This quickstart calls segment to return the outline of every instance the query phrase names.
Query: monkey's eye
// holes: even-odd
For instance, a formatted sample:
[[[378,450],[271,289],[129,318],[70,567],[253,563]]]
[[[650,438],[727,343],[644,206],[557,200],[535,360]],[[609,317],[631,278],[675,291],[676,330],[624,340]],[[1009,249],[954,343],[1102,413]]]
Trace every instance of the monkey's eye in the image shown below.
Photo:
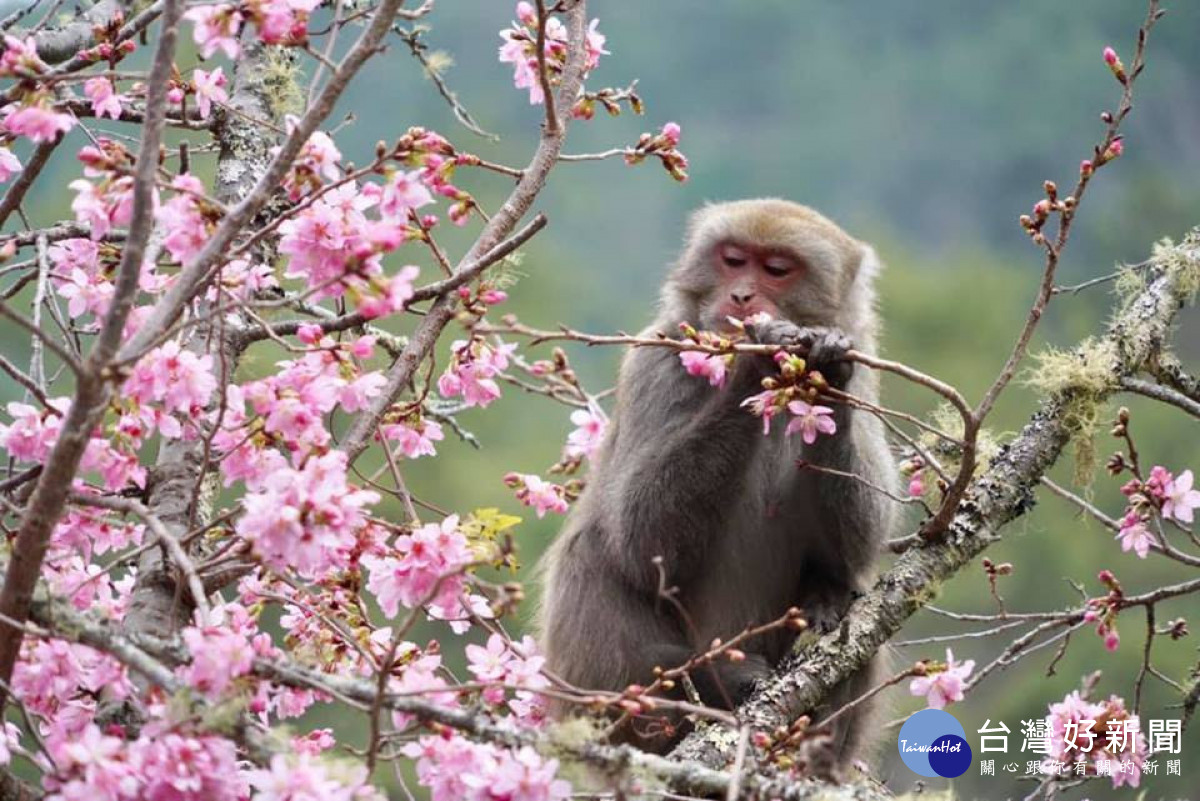
[[[765,262],[763,266],[764,270],[768,275],[778,278],[785,277],[791,272],[792,266],[788,261],[772,259]]]
[[[741,251],[735,248],[727,246],[720,249],[720,258],[725,266],[733,269],[744,267],[748,262],[747,256]]]

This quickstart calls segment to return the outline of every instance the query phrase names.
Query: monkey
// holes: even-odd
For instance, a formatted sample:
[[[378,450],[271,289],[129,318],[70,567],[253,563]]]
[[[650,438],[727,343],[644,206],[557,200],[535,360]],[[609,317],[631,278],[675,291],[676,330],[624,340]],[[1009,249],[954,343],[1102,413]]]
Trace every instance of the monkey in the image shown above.
[[[615,406],[605,438],[595,454],[586,486],[541,564],[543,594],[535,622],[550,671],[580,689],[620,691],[653,682],[656,667],[671,668],[752,626],[775,620],[798,606],[814,631],[832,631],[855,596],[867,588],[879,546],[894,523],[894,506],[881,489],[895,488],[897,473],[878,418],[840,403],[834,407],[835,433],[804,446],[799,436],[786,437],[778,422],[765,437],[762,422],[741,405],[777,369],[768,355],[738,354],[721,389],[683,370],[675,348],[643,347],[627,351],[619,371]],[[807,346],[807,368],[820,370],[828,384],[875,405],[879,393],[877,375],[842,358],[849,349],[875,354],[878,324],[873,284],[880,266],[873,250],[809,207],[781,199],[752,199],[706,205],[691,216],[681,254],[663,285],[657,317],[641,336],[672,335],[683,322],[712,331],[731,332],[730,318],[746,320],[745,331],[757,343]],[[735,707],[786,656],[796,631],[777,629],[744,644],[742,661],[718,659],[689,677],[705,705]],[[838,765],[858,758],[867,724],[858,707],[836,721],[832,739]],[[657,731],[627,732],[622,738],[650,751],[666,751],[682,734],[683,727],[669,725]],[[838,690],[844,703],[866,690],[872,672],[868,669]],[[843,474],[800,469],[799,460]],[[677,603],[664,603],[663,589],[670,587]]]

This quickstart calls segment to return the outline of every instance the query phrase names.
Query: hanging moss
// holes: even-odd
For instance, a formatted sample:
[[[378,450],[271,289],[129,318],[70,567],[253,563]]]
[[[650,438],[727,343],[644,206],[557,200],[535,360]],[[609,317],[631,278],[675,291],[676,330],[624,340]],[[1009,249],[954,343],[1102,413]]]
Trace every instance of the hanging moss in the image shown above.
[[[1090,486],[1097,463],[1095,432],[1104,407],[1103,399],[1116,388],[1120,359],[1115,343],[1109,339],[1089,338],[1076,348],[1068,351],[1051,348],[1035,355],[1036,365],[1025,378],[1026,383],[1043,395],[1057,395],[1064,398],[1063,420],[1073,439],[1074,453],[1074,483],[1081,487]]]

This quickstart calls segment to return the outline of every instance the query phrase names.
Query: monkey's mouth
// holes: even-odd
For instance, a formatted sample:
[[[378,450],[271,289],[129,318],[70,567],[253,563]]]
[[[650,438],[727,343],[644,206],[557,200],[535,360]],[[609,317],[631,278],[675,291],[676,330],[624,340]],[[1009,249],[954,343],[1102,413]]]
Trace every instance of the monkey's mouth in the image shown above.
[[[741,305],[727,304],[722,304],[711,312],[710,319],[705,321],[708,329],[724,334],[738,333],[742,331],[744,322],[761,322],[765,319],[772,319],[778,315],[778,311],[775,307],[764,304]]]

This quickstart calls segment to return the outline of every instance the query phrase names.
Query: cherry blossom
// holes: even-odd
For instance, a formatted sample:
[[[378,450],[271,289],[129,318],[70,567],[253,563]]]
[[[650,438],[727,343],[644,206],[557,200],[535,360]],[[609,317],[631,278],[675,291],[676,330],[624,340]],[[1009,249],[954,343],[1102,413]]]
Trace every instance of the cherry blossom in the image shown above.
[[[1121,541],[1122,550],[1126,552],[1133,550],[1139,558],[1145,559],[1151,547],[1154,543],[1154,539],[1149,530],[1143,517],[1136,512],[1131,510],[1122,519],[1116,538]]]
[[[44,411],[30,405],[18,402],[7,403],[7,411],[12,420],[10,424],[0,423],[0,445],[17,461],[43,462],[58,437],[63,417],[71,401],[65,397],[51,400],[52,411]]]
[[[397,616],[400,606],[411,608],[420,604],[434,602],[446,605],[456,605],[463,585],[462,572],[473,560],[466,538],[458,529],[459,519],[458,515],[449,515],[440,522],[423,525],[408,535],[402,535],[396,539],[393,553],[384,557],[368,556],[362,559],[369,571],[368,589],[375,595],[380,607],[389,618]]]
[[[75,126],[76,120],[72,115],[54,111],[48,104],[37,103],[30,105],[11,104],[3,108],[4,120],[3,126],[5,131],[18,136],[24,136],[36,143],[43,143],[52,141]]]
[[[45,70],[47,66],[37,53],[37,43],[35,38],[30,36],[23,40],[9,34],[5,34],[3,52],[0,56],[0,75],[7,77],[16,77],[39,74]]]
[[[834,434],[837,429],[833,416],[833,409],[820,405],[812,405],[803,401],[795,400],[788,404],[788,412],[793,416],[785,430],[785,434],[789,436],[800,431],[802,441],[806,444],[813,444],[821,434],[830,435]]]
[[[531,4],[523,0],[516,5],[517,19],[510,28],[499,31],[503,43],[499,50],[499,61],[513,65],[515,88],[528,90],[530,104],[544,103],[544,93],[538,73],[537,36],[538,20],[536,12]],[[558,17],[551,16],[546,20],[544,54],[548,76],[552,85],[557,84],[559,75],[565,66],[568,40],[567,28]],[[598,20],[592,20],[586,33],[585,46],[586,52],[585,75],[597,67],[601,56],[609,53],[604,47],[607,38],[598,31]]]
[[[403,748],[405,755],[417,761],[418,782],[429,789],[432,801],[562,801],[570,796],[571,788],[566,781],[555,778],[558,767],[557,760],[544,758],[527,745],[514,751],[487,744],[472,743],[455,734],[425,736]]]
[[[407,172],[396,170],[391,174],[383,188],[379,206],[381,214],[386,217],[406,219],[409,212],[433,203],[433,196],[422,180],[421,173],[417,171]]]
[[[194,23],[193,34],[194,41],[200,48],[201,55],[208,59],[220,50],[230,59],[237,59],[240,49],[237,38],[244,17],[234,6],[222,4],[206,6],[196,6],[188,9],[184,14],[184,18]]]
[[[444,440],[444,434],[440,425],[419,415],[411,416],[394,423],[384,424],[381,428],[381,433],[385,439],[397,442],[399,450],[406,458],[413,459],[423,456],[436,456],[436,450],[433,442]]]
[[[125,391],[134,399],[141,403],[161,402],[167,410],[185,413],[193,413],[206,405],[217,385],[216,379],[212,372],[213,358],[211,354],[200,355],[181,348],[178,342],[172,340],[155,349],[138,362],[125,385]]]
[[[23,169],[21,162],[13,152],[7,147],[0,147],[0,183],[4,182]]]
[[[227,81],[222,67],[218,67],[210,72],[198,69],[193,70],[193,79],[192,83],[195,90],[198,108],[201,119],[208,119],[213,103],[223,103],[229,98],[225,88]]]
[[[98,77],[87,80],[84,85],[84,93],[92,103],[93,112],[98,119],[107,116],[114,120],[120,119],[124,97],[116,92],[112,82],[108,78]]]
[[[909,685],[910,694],[917,696],[925,695],[929,708],[941,709],[950,703],[961,701],[963,697],[964,682],[973,670],[975,664],[974,659],[959,663],[955,660],[951,650],[947,648],[945,668],[913,679]]]
[[[225,628],[219,624],[186,628],[182,633],[183,640],[192,656],[192,663],[181,670],[184,678],[192,687],[210,698],[215,699],[222,695],[233,680],[248,673],[252,666],[254,655],[253,647],[242,634]]]
[[[1060,762],[1086,762],[1094,773],[1097,764],[1103,761],[1131,761],[1136,769],[1132,772],[1111,771],[1113,788],[1128,784],[1135,787],[1140,783],[1141,767],[1148,755],[1148,748],[1138,718],[1127,711],[1123,699],[1114,695],[1101,702],[1094,702],[1084,699],[1078,691],[1073,691],[1060,702],[1050,705],[1045,725],[1049,731],[1050,759]],[[1109,730],[1124,730],[1128,726],[1129,736],[1108,737]]]
[[[268,767],[249,771],[246,775],[249,783],[255,791],[255,801],[384,801],[382,796],[364,785],[367,778],[365,770],[348,771],[346,776],[340,780],[331,775],[329,770],[307,753],[298,753],[293,759],[279,753],[273,757]]]
[[[266,476],[259,491],[248,494],[243,499],[244,514],[236,524],[236,533],[252,542],[267,563],[281,570],[292,569],[305,576],[316,576],[344,566],[356,542],[356,536],[366,523],[364,509],[380,500],[377,492],[353,488],[347,481],[346,454],[340,451],[331,451],[324,455],[309,457],[299,469],[280,468]]]
[[[728,357],[718,354],[710,354],[699,351],[686,350],[679,353],[679,358],[689,375],[697,376],[706,378],[712,387],[722,387],[726,381],[728,366]]]
[[[1164,485],[1162,513],[1165,518],[1173,519],[1186,524],[1191,524],[1194,519],[1194,510],[1200,507],[1200,491],[1193,489],[1194,479],[1192,470],[1185,470]]]
[[[537,475],[510,473],[504,478],[507,485],[517,488],[517,499],[526,506],[532,506],[540,519],[548,512],[566,513],[569,508],[563,487],[546,481]]]
[[[452,343],[453,360],[439,379],[438,384],[439,393],[446,398],[462,396],[465,405],[485,407],[501,396],[495,377],[508,367],[510,355],[515,348],[515,344],[497,343],[494,347],[478,339],[468,341],[459,340]]]
[[[590,457],[602,443],[608,423],[608,418],[596,404],[589,404],[588,409],[577,409],[571,413],[570,420],[576,427],[568,436],[566,451],[567,455],[574,458]]]

